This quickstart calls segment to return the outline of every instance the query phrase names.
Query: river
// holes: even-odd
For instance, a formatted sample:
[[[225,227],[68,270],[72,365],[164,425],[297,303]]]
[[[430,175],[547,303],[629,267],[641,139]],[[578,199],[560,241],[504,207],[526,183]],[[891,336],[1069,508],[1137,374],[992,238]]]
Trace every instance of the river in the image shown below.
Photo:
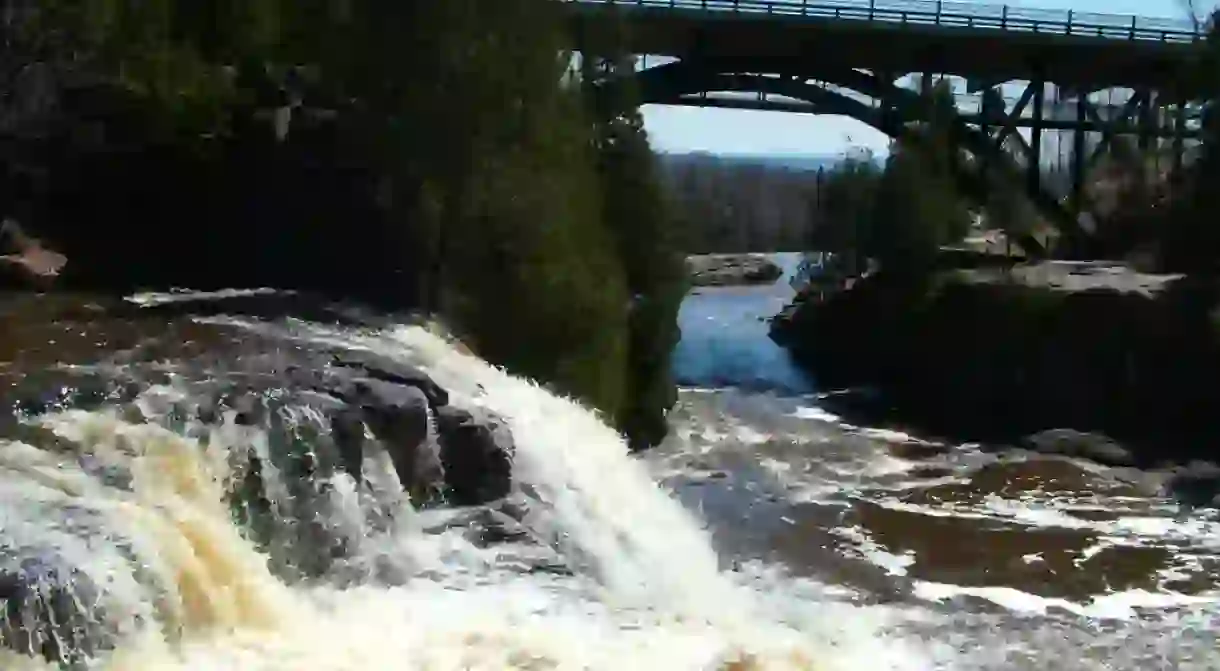
[[[833,616],[876,623],[885,630],[876,643],[915,641],[924,659],[902,668],[995,669],[1199,669],[1220,667],[1215,631],[1220,601],[1220,518],[1214,511],[1188,510],[1159,496],[1154,478],[1136,471],[930,441],[895,430],[852,426],[821,407],[815,382],[806,378],[766,336],[765,318],[776,313],[793,295],[788,281],[800,258],[789,254],[776,258],[787,274],[773,286],[699,289],[684,303],[680,317],[685,336],[675,355],[676,376],[685,385],[673,419],[675,435],[647,458],[657,477],[708,524],[718,551],[738,562],[758,561],[814,588],[820,601],[859,608]]]
[[[890,430],[848,426],[819,406],[818,392],[765,337],[764,318],[784,303],[789,290],[783,283],[768,287],[703,289],[684,304],[675,373],[684,381],[670,439],[639,458],[591,412],[468,356],[422,328],[386,323],[356,329],[291,318],[143,313],[87,297],[0,296],[0,382],[17,421],[0,420],[0,573],[33,558],[62,560],[104,592],[103,612],[116,631],[116,646],[85,664],[104,671],[307,671],[509,669],[844,669],[1210,669],[1220,666],[1216,632],[1219,519],[1209,511],[1187,511],[1157,496],[1143,475],[1060,461],[990,454],[975,446],[933,444]],[[516,441],[515,492],[530,504],[520,538],[493,544],[473,540],[461,510],[416,510],[387,480],[385,463],[365,457],[366,484],[336,474],[308,517],[351,543],[350,562],[321,580],[293,581],[276,569],[287,547],[254,545],[221,500],[233,453],[319,439],[317,420],[284,395],[282,421],[204,423],[182,410],[200,393],[274,371],[292,386],[284,361],[318,347],[365,351],[419,366],[461,401],[504,416]],[[0,652],[0,669],[50,669],[19,654]],[[285,494],[275,515],[284,529],[298,524]],[[270,471],[263,476],[283,492],[296,491]],[[145,296],[142,305],[184,299]],[[9,616],[0,636],[19,629]]]

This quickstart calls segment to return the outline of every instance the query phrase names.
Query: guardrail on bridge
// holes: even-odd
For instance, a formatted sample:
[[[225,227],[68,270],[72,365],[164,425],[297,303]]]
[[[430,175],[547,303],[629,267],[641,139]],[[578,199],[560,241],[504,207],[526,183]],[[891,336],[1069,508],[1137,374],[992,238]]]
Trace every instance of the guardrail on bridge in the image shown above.
[[[736,13],[794,19],[834,19],[893,23],[916,26],[936,26],[1131,40],[1188,43],[1202,37],[1191,20],[1102,14],[1060,10],[1036,9],[947,0],[566,0],[567,2],[588,5],[611,5],[624,8],[668,9],[686,11],[700,10],[712,13]]]

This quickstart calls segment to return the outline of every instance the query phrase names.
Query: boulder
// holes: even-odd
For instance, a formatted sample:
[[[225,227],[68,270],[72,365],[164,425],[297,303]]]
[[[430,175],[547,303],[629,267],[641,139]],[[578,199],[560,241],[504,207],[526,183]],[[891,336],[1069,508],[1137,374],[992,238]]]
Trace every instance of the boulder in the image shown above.
[[[1204,461],[1193,461],[1187,464],[1175,467],[1170,473],[1164,487],[1164,493],[1180,501],[1190,507],[1220,507],[1220,465]]]
[[[504,497],[510,489],[514,442],[505,422],[487,411],[462,409],[449,405],[449,394],[420,369],[375,354],[346,352],[333,356],[334,366],[323,374],[307,375],[304,370],[293,370],[292,403],[305,403],[320,413],[334,448],[336,466],[361,482],[367,431],[389,456],[401,484],[418,505],[445,498],[458,505],[476,505]],[[220,392],[193,408],[196,416],[207,424],[219,421],[225,410],[236,411],[235,423],[248,426],[273,424],[268,398],[283,396],[267,389]]]
[[[436,416],[441,448],[440,453],[450,500],[457,505],[477,505],[507,496],[511,487],[512,463],[515,451],[512,435],[503,419],[481,409],[468,410],[446,406],[439,409]]]
[[[354,369],[369,378],[395,384],[415,387],[424,393],[433,409],[449,403],[448,393],[431,379],[427,374],[415,367],[371,352],[353,351],[346,351],[334,354],[333,365],[342,369]]]
[[[344,399],[362,412],[364,422],[390,457],[402,485],[416,501],[426,501],[441,493],[446,482],[440,450],[434,435],[430,398],[420,387],[394,383],[372,378],[354,379],[350,388],[344,391]]]

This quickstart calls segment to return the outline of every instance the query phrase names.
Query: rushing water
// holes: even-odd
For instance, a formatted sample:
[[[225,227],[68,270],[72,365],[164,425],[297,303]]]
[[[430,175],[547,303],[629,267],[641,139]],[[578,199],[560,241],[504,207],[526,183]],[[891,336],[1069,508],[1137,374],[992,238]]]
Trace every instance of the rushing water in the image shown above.
[[[1208,669],[1220,664],[1215,637],[1215,551],[1220,545],[1220,521],[1205,511],[1185,512],[1157,496],[1138,474],[986,454],[973,447],[933,445],[890,432],[846,426],[820,408],[812,388],[764,338],[763,317],[785,294],[777,287],[705,290],[685,305],[677,372],[689,384],[673,414],[674,435],[660,448],[638,459],[592,412],[472,358],[420,327],[349,328],[289,319],[142,317],[74,297],[1,300],[0,382],[22,410],[23,423],[0,422],[0,522],[5,546],[73,568],[99,589],[72,595],[100,605],[119,643],[90,663],[104,670],[637,669]],[[366,454],[364,484],[332,474],[319,500],[296,506],[288,474],[264,473],[275,513],[285,529],[305,516],[351,542],[352,556],[317,580],[286,576],[289,537],[260,549],[236,523],[223,495],[235,478],[233,454],[319,438],[317,419],[285,395],[278,418],[250,426],[228,413],[208,425],[178,410],[202,392],[318,348],[373,351],[423,368],[465,405],[486,407],[506,418],[516,441],[516,494],[528,503],[519,539],[491,545],[474,540],[460,511],[414,510],[382,458]],[[68,393],[80,375],[120,381],[103,394]],[[0,669],[45,669],[45,662],[0,652]]]

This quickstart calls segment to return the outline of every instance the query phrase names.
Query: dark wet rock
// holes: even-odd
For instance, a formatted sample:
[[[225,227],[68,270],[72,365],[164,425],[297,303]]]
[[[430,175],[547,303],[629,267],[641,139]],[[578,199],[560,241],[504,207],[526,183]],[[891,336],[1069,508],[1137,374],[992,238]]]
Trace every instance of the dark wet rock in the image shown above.
[[[440,440],[441,452],[449,495],[452,502],[459,505],[474,505],[505,497],[510,491],[512,464],[515,448],[512,435],[503,419],[481,409],[469,410],[446,406],[438,410],[436,417]]]
[[[504,421],[482,410],[464,410],[448,405],[448,393],[420,369],[372,353],[348,352],[333,354],[326,361],[335,365],[318,372],[277,361],[262,361],[273,373],[265,376],[266,387],[248,387],[240,392],[214,392],[191,410],[204,423],[219,423],[227,411],[236,411],[237,425],[270,426],[271,403],[311,406],[322,419],[322,430],[328,431],[334,452],[333,467],[345,471],[359,482],[363,479],[361,468],[366,442],[366,429],[389,456],[402,485],[418,504],[438,501],[443,491],[455,505],[475,505],[504,497],[510,489],[513,439]]]
[[[378,380],[395,384],[416,387],[424,393],[433,409],[446,405],[449,403],[448,393],[431,379],[427,374],[415,367],[372,352],[346,351],[334,354],[334,365],[341,368],[355,369],[365,376]]]
[[[234,423],[240,426],[258,426],[263,424],[267,417],[267,409],[261,398],[254,394],[245,393],[235,396],[230,404],[235,412]]]
[[[909,474],[912,478],[919,479],[938,479],[951,476],[955,474],[954,469],[948,467],[932,466],[922,466],[911,470]]]
[[[765,255],[753,254],[710,254],[687,257],[687,267],[691,277],[691,282],[696,286],[738,285],[776,282],[782,275],[782,269]]]
[[[949,453],[953,449],[946,444],[912,440],[888,444],[888,451],[897,458],[909,460],[918,460],[929,459]]]
[[[1088,459],[1104,465],[1113,466],[1134,466],[1135,460],[1130,451],[1105,435],[1078,431],[1070,429],[1053,429],[1034,434],[1025,438],[1024,443],[1029,449],[1042,454],[1049,454]]]
[[[0,624],[0,645],[22,654],[45,659],[49,662],[71,668],[78,668],[99,651],[112,647],[115,633],[109,625],[101,604],[102,591],[86,574],[59,559],[47,549],[26,550],[26,554],[19,560],[0,567],[0,604],[4,605]]]
[[[205,398],[200,401],[196,407],[196,419],[200,422],[206,424],[216,424],[220,422],[221,418],[221,409],[217,400],[212,398]]]
[[[432,416],[429,398],[420,387],[393,383],[378,379],[364,378],[354,380],[350,389],[345,391],[345,400],[361,410],[366,424],[391,459],[403,487],[418,500],[427,500],[444,490],[445,476],[439,447],[431,437]]]
[[[1197,288],[1186,279],[1143,275],[1094,264],[1017,267],[1007,274],[992,270],[947,271],[931,277],[911,278],[878,272],[855,283],[850,289],[827,296],[803,296],[787,318],[773,321],[771,336],[826,388],[874,388],[884,400],[885,417],[930,435],[942,435],[956,442],[1008,443],[1049,428],[1073,428],[1090,438],[1043,441],[1036,451],[1085,457],[1107,464],[1150,467],[1163,459],[1179,463],[1210,456],[1220,432],[1214,419],[1220,406],[1210,387],[1220,368],[1220,337],[1210,316],[1215,309],[1214,287]],[[854,424],[870,420],[830,408]]]
[[[330,424],[331,436],[338,452],[342,468],[359,484],[363,479],[362,466],[365,437],[365,427],[363,414],[360,410],[355,408],[345,407],[333,414],[330,418]]]
[[[1164,487],[1165,493],[1191,507],[1220,507],[1220,465],[1203,461],[1195,461],[1172,469]]]

